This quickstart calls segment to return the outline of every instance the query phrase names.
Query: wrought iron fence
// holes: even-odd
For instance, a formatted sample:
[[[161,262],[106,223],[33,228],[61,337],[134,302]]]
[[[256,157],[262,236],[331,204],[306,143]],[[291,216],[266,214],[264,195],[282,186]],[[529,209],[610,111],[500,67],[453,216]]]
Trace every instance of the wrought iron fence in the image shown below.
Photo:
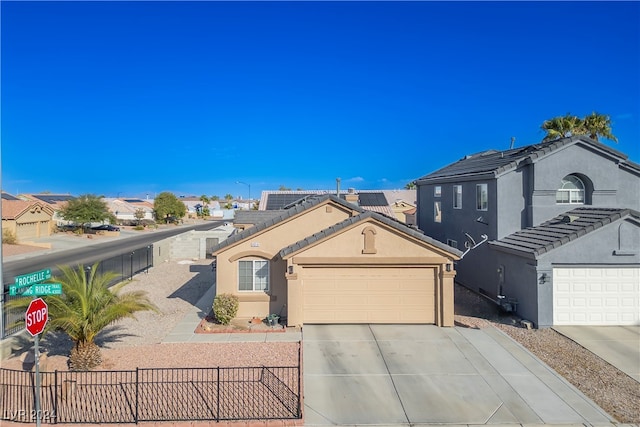
[[[279,367],[155,368],[141,368],[129,371],[41,372],[40,402],[40,418],[42,423],[137,423],[143,421],[167,421],[301,419],[301,395],[300,366]],[[2,420],[30,423],[36,420],[35,400],[36,392],[34,372],[0,369],[0,408]]]
[[[132,279],[134,275],[148,270],[153,264],[153,245],[148,245],[99,261],[98,272],[103,273],[109,271],[118,273],[120,276],[109,285],[112,286],[123,280]],[[2,314],[4,317],[4,331],[0,331],[0,339],[24,329],[23,326],[12,326],[16,321],[24,318],[24,310],[6,310],[4,306],[6,302],[16,298],[20,298],[20,296],[9,296],[9,284],[5,284],[3,292],[3,297],[2,301],[3,307]],[[55,276],[58,273],[56,269],[52,267],[52,271]],[[90,265],[84,266],[90,269]]]

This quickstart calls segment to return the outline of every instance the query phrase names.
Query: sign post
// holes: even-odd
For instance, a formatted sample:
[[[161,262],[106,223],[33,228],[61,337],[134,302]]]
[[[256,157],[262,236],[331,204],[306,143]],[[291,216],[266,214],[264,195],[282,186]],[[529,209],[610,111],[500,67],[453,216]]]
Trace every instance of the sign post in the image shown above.
[[[35,401],[36,423],[37,427],[41,426],[40,396],[41,388],[41,382],[39,368],[39,335],[43,330],[48,320],[48,307],[42,298],[37,298],[32,300],[27,309],[25,315],[26,330],[34,337],[34,354],[35,364],[36,386]]]

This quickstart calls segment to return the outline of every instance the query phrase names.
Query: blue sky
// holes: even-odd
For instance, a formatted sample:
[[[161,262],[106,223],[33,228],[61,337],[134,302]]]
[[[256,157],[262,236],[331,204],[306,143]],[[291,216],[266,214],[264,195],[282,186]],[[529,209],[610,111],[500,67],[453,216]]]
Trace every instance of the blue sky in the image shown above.
[[[583,116],[594,111],[610,115],[618,142],[602,141],[640,161],[640,2],[62,2],[0,2],[1,23],[1,125],[2,189],[11,193],[47,192],[141,197],[169,190],[179,195],[233,195],[259,197],[260,191],[286,186],[295,189],[333,189],[338,176],[343,188],[394,189],[473,152],[508,148],[513,136],[517,147],[538,142],[545,136],[539,127],[545,119],[568,113]]]

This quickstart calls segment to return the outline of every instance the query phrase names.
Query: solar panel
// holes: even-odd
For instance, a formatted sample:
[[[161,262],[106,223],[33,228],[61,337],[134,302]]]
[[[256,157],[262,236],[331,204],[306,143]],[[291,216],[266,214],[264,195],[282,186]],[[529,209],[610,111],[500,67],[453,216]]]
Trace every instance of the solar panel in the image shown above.
[[[73,199],[76,197],[69,195],[52,195],[47,194],[43,195],[34,195],[32,196],[46,203],[52,203],[68,201]]]
[[[289,193],[285,194],[269,194],[267,200],[266,206],[266,210],[278,210],[282,209],[286,206],[304,198],[312,194],[307,193],[300,193],[292,194]]]
[[[7,200],[21,200],[11,195],[6,193],[2,193],[2,199]]]
[[[123,199],[124,202],[131,203],[143,203],[144,201],[140,199]]]
[[[387,200],[383,192],[363,192],[358,194],[359,198],[359,205],[364,207],[365,206],[387,206],[388,204]]]

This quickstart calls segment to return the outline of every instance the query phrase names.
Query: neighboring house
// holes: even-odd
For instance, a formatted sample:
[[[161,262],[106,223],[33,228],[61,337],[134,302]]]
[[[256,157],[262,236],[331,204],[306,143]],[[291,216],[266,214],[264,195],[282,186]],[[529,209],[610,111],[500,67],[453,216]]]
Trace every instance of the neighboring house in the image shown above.
[[[43,202],[49,205],[54,210],[53,220],[55,225],[59,225],[68,224],[69,222],[60,216],[60,210],[65,207],[69,201],[76,197],[69,194],[23,194],[19,196],[22,200]]]
[[[153,204],[147,201],[140,199],[103,198],[102,200],[106,203],[109,211],[115,216],[117,220],[124,221],[136,221],[140,219],[150,220],[154,220]],[[145,215],[141,218],[136,218],[136,213],[140,208]]]
[[[415,222],[411,223],[411,214],[408,216],[407,212],[417,207],[417,192],[415,189],[411,190],[404,189],[402,190],[382,190],[382,192],[385,196],[389,205],[393,211],[396,219],[408,225],[415,225]]]
[[[640,324],[640,240],[638,236],[640,201],[640,165],[628,160],[626,155],[587,137],[573,137],[502,151],[491,150],[471,155],[417,180],[418,194],[418,227],[428,235],[453,246],[463,248],[467,240],[471,246],[486,235],[489,241],[470,251],[457,265],[456,281],[493,299],[507,310],[515,309],[518,314],[541,327],[564,324]]]
[[[338,191],[318,190],[303,190],[299,191],[262,191],[261,198],[258,209],[262,211],[267,210],[276,210],[285,209],[298,203],[301,203],[308,199],[313,198],[319,195],[335,195]],[[339,198],[345,200],[350,203],[355,204],[367,211],[377,212],[385,215],[391,218],[397,218],[396,215],[383,191],[371,191],[367,190],[359,191],[352,188],[345,191],[339,191]]]
[[[35,202],[21,200],[5,199],[3,194],[2,201],[2,228],[11,232],[16,236],[18,242],[23,242],[31,239],[49,236],[53,227],[53,223],[52,219],[54,212],[50,206],[42,202],[37,201]]]
[[[403,212],[405,216],[405,222],[408,226],[417,228],[417,221],[416,217],[417,211],[417,207],[415,207],[410,209]]]
[[[187,209],[187,214],[186,214],[188,218],[196,218],[199,212],[203,209],[205,205],[200,198],[194,197],[181,197],[179,200],[184,204]],[[207,205],[211,217],[222,217],[221,206],[218,201],[208,201]]]
[[[247,318],[279,314],[290,327],[309,323],[430,323],[442,326],[453,326],[453,262],[459,258],[460,252],[398,222],[383,215],[366,210],[333,195],[314,196],[303,203],[297,203],[268,219],[255,216],[255,225],[231,236],[212,250],[216,260],[216,294],[231,293],[240,298],[238,317]],[[249,217],[241,219],[248,227]]]
[[[203,206],[203,202],[197,197],[184,197],[182,196],[178,199],[186,206],[186,213],[185,218],[197,218],[198,212]]]

